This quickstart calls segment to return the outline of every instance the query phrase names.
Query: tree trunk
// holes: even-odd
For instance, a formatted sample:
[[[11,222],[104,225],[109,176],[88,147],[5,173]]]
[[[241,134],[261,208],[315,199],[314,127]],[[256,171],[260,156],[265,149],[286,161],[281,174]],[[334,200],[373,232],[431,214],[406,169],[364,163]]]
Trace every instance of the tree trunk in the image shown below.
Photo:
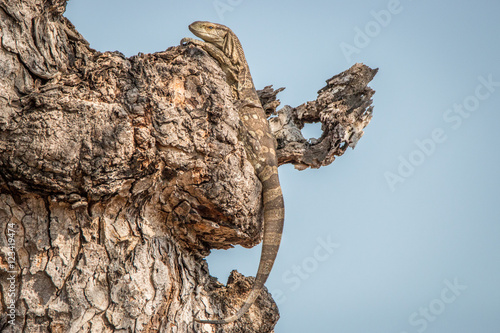
[[[261,187],[242,145],[238,113],[224,74],[215,60],[194,46],[177,46],[155,54],[143,54],[128,58],[117,52],[100,53],[92,49],[63,15],[66,0],[0,0],[0,296],[1,302],[0,331],[25,332],[271,332],[279,317],[278,310],[269,293],[264,292],[246,316],[239,321],[223,326],[193,324],[193,315],[202,313],[211,318],[224,317],[238,310],[254,280],[233,271],[226,287],[209,276],[205,258],[212,249],[227,249],[236,244],[251,248],[260,241],[262,232]],[[267,87],[259,93],[266,112],[276,114],[269,121],[278,141],[279,164],[291,163],[300,169],[327,165],[357,143],[371,117],[371,96],[375,92],[366,86],[377,72],[359,63],[350,69],[328,80],[327,86],[318,92],[318,99],[295,108],[287,106],[276,112],[278,90]],[[300,131],[304,123],[321,121],[324,135],[315,142],[305,141]]]

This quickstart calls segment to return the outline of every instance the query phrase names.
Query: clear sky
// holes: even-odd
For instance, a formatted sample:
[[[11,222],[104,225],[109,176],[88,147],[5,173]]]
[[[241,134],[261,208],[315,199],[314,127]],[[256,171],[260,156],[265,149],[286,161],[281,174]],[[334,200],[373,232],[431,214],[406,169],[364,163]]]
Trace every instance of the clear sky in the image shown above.
[[[178,44],[182,37],[194,37],[186,27],[195,20],[208,20],[228,25],[241,38],[257,89],[270,84],[288,87],[280,96],[282,103],[295,106],[314,99],[325,80],[359,62],[381,69],[371,85],[375,90],[373,119],[355,150],[349,150],[328,167],[300,172],[289,166],[279,167],[286,208],[285,230],[281,249],[267,286],[278,302],[281,314],[275,333],[316,332],[359,333],[469,332],[500,333],[500,245],[499,154],[500,135],[495,127],[500,123],[500,2],[496,0],[465,1],[369,0],[340,1],[186,0],[182,1],[154,0],[70,0],[66,15],[94,48],[100,51],[120,51],[128,56],[159,51]],[[260,254],[260,246],[250,250],[241,248],[214,252],[208,258],[211,273],[225,283],[230,270],[236,269],[246,275],[255,275]],[[319,136],[317,127],[310,126],[305,137]]]

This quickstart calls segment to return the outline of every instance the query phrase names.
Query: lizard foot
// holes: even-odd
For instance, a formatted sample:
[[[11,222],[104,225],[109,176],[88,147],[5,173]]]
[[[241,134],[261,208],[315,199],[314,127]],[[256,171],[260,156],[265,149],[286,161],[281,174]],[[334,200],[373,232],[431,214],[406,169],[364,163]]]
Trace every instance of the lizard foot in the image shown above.
[[[182,45],[187,45],[188,43],[192,43],[196,45],[197,45],[198,40],[192,38],[186,37],[184,38],[180,41],[181,46]]]

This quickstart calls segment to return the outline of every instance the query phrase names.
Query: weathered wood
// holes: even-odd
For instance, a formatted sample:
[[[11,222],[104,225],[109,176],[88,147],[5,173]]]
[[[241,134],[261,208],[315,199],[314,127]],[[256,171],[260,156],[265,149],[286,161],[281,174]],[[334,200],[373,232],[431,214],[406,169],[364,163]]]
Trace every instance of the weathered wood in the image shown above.
[[[177,46],[155,54],[144,54],[127,58],[117,52],[100,53],[92,49],[63,15],[65,0],[0,0],[0,296],[1,302],[0,329],[22,332],[197,332],[214,330],[220,332],[271,332],[280,314],[269,293],[264,293],[241,321],[222,327],[193,327],[192,316],[202,310],[209,316],[222,317],[237,310],[252,286],[252,279],[233,273],[227,287],[211,278],[203,258],[214,248],[228,248],[238,244],[249,248],[259,243],[261,235],[261,186],[238,138],[239,120],[231,91],[218,64],[204,52],[193,47]],[[366,86],[376,72],[362,65],[357,66],[329,80],[316,101],[294,108],[284,106],[270,122],[280,146],[277,152],[280,163],[292,163],[300,168],[326,165],[356,143],[370,119],[372,90]],[[324,134],[317,143],[308,143],[299,132],[304,122],[323,122]],[[278,107],[277,92],[268,87],[259,95],[266,110],[271,114]],[[8,323],[10,271],[15,271],[15,327]],[[13,238],[16,256],[15,269],[9,268],[8,253]],[[9,237],[9,223],[13,226],[15,236]]]
[[[349,146],[353,149],[364,133],[363,130],[371,120],[373,108],[371,104],[374,91],[367,85],[377,73],[378,69],[373,70],[362,64],[355,64],[350,69],[327,80],[327,86],[318,91],[318,98],[314,101],[305,103],[295,108],[287,106],[278,111],[278,116],[270,119],[271,127],[278,140],[278,159],[280,164],[293,163],[296,168],[301,170],[309,167],[317,168],[331,164],[337,156],[341,156]],[[300,131],[306,123],[321,123],[323,132],[320,138],[312,142],[305,139]]]

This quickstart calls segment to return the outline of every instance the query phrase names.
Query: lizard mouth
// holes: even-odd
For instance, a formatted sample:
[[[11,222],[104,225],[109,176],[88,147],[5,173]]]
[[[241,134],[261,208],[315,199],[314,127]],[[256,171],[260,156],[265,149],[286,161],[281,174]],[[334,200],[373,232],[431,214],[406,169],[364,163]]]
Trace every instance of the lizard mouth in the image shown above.
[[[193,34],[195,32],[194,29],[193,25],[196,23],[197,22],[190,24],[188,27],[188,28]]]
[[[196,35],[200,34],[199,33],[202,29],[200,28],[205,22],[200,21],[196,21],[192,23],[188,26],[188,27],[191,32]]]

